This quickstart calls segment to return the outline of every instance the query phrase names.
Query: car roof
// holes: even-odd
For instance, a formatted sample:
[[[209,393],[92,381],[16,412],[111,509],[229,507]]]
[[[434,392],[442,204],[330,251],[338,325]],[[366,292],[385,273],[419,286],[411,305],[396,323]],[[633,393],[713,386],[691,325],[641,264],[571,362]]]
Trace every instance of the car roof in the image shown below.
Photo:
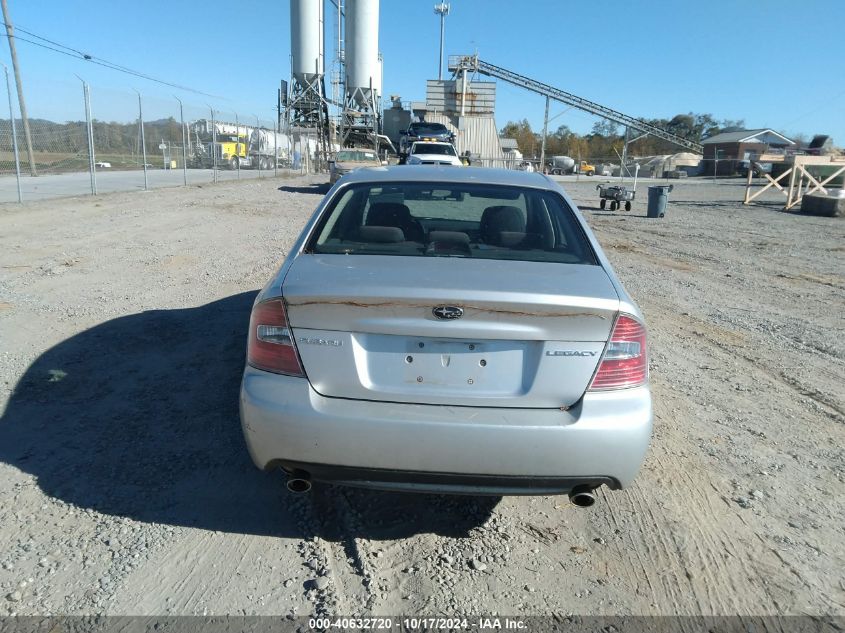
[[[469,183],[513,186],[557,190],[555,183],[543,174],[498,168],[439,166],[387,166],[368,168],[357,170],[343,177],[345,183],[413,182],[429,182],[465,184]]]

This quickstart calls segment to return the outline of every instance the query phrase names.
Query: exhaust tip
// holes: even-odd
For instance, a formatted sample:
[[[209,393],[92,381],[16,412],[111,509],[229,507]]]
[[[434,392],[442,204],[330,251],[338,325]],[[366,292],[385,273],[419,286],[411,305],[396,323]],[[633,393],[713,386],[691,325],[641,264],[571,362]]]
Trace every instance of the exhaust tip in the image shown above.
[[[306,471],[296,469],[298,470],[287,470],[287,477],[286,486],[289,491],[295,493],[306,493],[310,491],[312,486],[310,479],[310,474]]]
[[[295,493],[305,493],[310,491],[312,486],[310,481],[306,479],[296,478],[289,478],[286,483],[286,486],[289,491]]]
[[[569,500],[575,505],[579,507],[589,507],[595,505],[596,499],[594,492],[594,489],[584,486],[574,488],[569,494]]]

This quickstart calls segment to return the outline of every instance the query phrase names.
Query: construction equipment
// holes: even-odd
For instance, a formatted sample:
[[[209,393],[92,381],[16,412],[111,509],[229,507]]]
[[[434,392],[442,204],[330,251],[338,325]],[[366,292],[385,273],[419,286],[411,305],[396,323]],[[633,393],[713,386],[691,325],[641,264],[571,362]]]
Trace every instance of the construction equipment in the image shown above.
[[[578,169],[578,173],[584,174],[588,176],[593,176],[596,171],[596,167],[586,161],[580,161]]]
[[[480,60],[477,55],[449,56],[449,72],[476,72],[508,82],[624,126],[635,129],[680,146],[696,153],[703,154],[703,149],[700,144],[676,135],[642,120],[622,113],[559,89]]]
[[[291,143],[287,135],[264,129],[254,129],[250,135],[249,140],[248,158],[244,166],[254,169],[271,170],[277,165],[286,165],[290,163]]]
[[[238,160],[242,167],[247,162],[249,138],[253,128],[242,125],[205,119],[200,119],[191,123],[191,134],[196,138],[191,143],[191,152],[190,164],[195,167],[209,168],[216,164],[218,168],[225,168],[238,169]]]
[[[557,175],[572,173],[575,168],[575,160],[568,156],[552,156],[546,166],[549,173]]]

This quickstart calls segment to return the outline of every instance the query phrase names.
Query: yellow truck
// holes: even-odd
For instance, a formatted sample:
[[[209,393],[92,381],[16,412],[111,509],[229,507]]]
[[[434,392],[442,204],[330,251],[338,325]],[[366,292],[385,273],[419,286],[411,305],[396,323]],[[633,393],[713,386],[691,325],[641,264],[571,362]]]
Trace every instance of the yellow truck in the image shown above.
[[[250,168],[250,138],[253,128],[242,124],[217,121],[206,119],[199,119],[190,124],[191,146],[189,163],[192,167],[203,168],[209,168],[215,165],[219,169],[229,168],[235,170],[239,168]]]
[[[581,160],[580,164],[578,169],[579,173],[584,174],[588,176],[593,176],[596,171],[596,167],[590,164],[586,161]]]
[[[248,134],[242,134],[239,136],[235,134],[217,134],[217,162],[220,167],[227,166],[234,170],[238,169],[240,158],[241,164],[245,160],[248,154]]]

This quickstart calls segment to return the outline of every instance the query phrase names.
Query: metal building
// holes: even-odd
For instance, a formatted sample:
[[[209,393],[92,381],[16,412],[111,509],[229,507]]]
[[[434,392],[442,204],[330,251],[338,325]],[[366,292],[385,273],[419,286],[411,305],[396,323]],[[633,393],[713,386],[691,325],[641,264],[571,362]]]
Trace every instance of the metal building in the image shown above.
[[[460,154],[469,152],[474,164],[491,167],[504,167],[508,164],[500,143],[494,116],[496,88],[495,82],[467,82],[463,77],[459,79],[443,80],[428,80],[424,117],[426,121],[442,123],[456,134],[455,147]],[[415,113],[422,114],[417,106]]]

